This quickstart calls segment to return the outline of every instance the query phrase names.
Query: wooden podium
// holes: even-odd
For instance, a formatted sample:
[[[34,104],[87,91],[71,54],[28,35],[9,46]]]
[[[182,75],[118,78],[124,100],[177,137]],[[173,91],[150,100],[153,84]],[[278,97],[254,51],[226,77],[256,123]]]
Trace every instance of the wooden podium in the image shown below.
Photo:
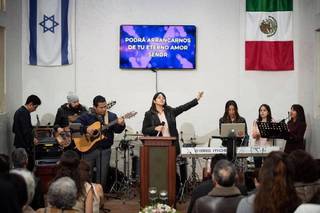
[[[140,204],[142,208],[149,204],[149,187],[156,187],[158,192],[165,189],[168,193],[168,203],[170,206],[174,206],[176,191],[176,152],[175,147],[173,143],[176,139],[175,137],[141,137],[140,139],[144,145],[140,149],[140,182],[141,180]]]

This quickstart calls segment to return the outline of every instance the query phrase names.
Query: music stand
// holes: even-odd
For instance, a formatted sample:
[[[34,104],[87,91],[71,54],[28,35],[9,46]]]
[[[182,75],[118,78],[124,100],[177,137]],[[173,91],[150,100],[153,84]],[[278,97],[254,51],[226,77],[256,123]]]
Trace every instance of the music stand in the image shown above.
[[[257,124],[260,134],[262,138],[281,139],[286,139],[288,132],[287,124],[283,121],[279,122],[257,122]]]

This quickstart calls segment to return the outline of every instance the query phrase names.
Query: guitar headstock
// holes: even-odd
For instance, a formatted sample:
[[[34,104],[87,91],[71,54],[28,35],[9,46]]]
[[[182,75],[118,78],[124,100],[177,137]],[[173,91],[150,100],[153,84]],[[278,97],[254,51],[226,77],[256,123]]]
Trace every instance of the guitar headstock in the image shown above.
[[[117,102],[113,100],[113,101],[108,102],[107,105],[107,109],[111,109],[116,103]]]
[[[128,119],[135,116],[137,113],[138,112],[132,111],[130,112],[129,112],[122,116],[124,119]]]

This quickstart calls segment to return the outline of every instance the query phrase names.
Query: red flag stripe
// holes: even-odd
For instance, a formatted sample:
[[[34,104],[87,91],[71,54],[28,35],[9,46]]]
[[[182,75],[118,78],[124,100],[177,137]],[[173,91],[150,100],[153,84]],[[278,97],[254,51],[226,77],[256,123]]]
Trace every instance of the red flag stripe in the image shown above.
[[[245,46],[245,70],[267,70],[274,71],[293,70],[294,68],[293,44],[293,41],[246,41]]]

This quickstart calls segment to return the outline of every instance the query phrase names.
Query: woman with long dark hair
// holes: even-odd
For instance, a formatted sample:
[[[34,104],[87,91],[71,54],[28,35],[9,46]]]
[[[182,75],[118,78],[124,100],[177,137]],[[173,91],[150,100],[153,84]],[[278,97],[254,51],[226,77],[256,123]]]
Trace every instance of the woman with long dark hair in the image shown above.
[[[146,112],[143,122],[142,132],[144,135],[155,136],[167,136],[176,137],[174,144],[176,148],[176,155],[180,154],[179,136],[178,131],[176,125],[176,117],[182,113],[197,105],[199,100],[203,97],[203,92],[199,92],[196,98],[189,102],[180,106],[174,108],[167,105],[167,102],[165,94],[161,92],[157,92],[153,97],[151,106],[149,111]],[[180,166],[180,170],[181,180],[183,184],[186,179],[186,164],[182,164]]]
[[[273,122],[270,106],[266,104],[262,104],[259,108],[258,113],[258,118],[253,122],[252,135],[252,136],[254,140],[254,145],[257,146],[272,146],[273,144],[273,139],[267,138],[262,138],[260,134],[260,132],[258,128],[257,122]],[[255,166],[256,168],[260,168],[262,163],[262,157],[254,157]]]
[[[265,160],[259,173],[259,182],[257,188],[257,192],[254,194],[241,200],[238,206],[237,213],[290,213],[294,212],[296,208],[300,205],[301,201],[298,196],[295,189],[293,179],[294,172],[294,168],[286,153],[278,151],[276,152],[271,152]]]
[[[237,146],[247,146],[249,137],[248,135],[247,128],[246,120],[242,117],[240,115],[239,116],[237,103],[233,100],[230,100],[226,102],[224,115],[219,120],[219,131],[221,135],[221,129],[222,123],[244,123],[245,125],[245,132],[242,138],[238,137],[235,140],[236,147]],[[233,156],[232,157],[233,143],[233,139],[231,138],[224,138],[222,141],[222,145],[226,147],[227,147],[227,154],[228,160],[232,160]]]
[[[307,127],[306,122],[304,110],[302,106],[298,104],[294,104],[291,108],[290,115],[290,119],[288,122],[288,129],[289,133],[287,137],[287,141],[285,146],[285,150],[283,150],[287,153],[290,153],[295,150],[300,149],[305,150],[304,135]]]
[[[297,207],[301,202],[296,192],[292,178],[294,174],[293,164],[288,160],[288,155],[282,152],[271,152],[265,160],[259,174],[259,181],[260,185],[256,194],[254,202],[254,213],[261,213],[265,212],[272,213],[287,213],[294,212]]]

